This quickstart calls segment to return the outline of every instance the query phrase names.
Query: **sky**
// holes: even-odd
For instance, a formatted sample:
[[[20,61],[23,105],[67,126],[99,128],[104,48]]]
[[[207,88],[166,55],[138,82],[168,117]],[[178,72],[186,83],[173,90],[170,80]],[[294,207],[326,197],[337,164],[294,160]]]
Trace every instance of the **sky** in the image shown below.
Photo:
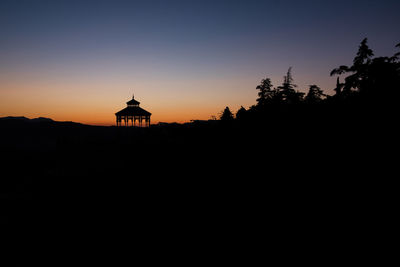
[[[133,0],[0,0],[0,116],[48,117],[60,121],[72,121],[96,125],[115,125],[115,112],[124,108],[133,95],[141,103],[141,107],[152,113],[152,123],[165,122],[186,122],[199,119],[205,120],[217,115],[228,105],[234,113],[242,106],[247,108],[256,103],[257,93],[256,87],[263,78],[270,77],[275,87],[280,85],[287,70],[291,66],[294,80],[300,91],[306,92],[310,84],[318,84],[326,93],[331,94],[337,79],[329,76],[330,70],[341,65],[350,65],[362,39],[368,37],[370,47],[374,50],[376,56],[390,56],[396,52],[395,45],[400,42],[400,0],[333,1],[227,0],[200,1],[156,0],[137,1]]]

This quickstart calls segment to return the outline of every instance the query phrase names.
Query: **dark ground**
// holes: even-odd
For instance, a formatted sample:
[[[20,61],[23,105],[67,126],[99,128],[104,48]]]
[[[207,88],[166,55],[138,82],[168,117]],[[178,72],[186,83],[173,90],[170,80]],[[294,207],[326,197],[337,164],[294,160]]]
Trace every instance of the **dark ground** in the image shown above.
[[[347,227],[354,227],[356,236],[364,227],[357,222],[376,207],[375,197],[381,196],[382,182],[389,178],[392,161],[387,155],[395,149],[393,124],[376,116],[366,116],[355,113],[344,120],[333,117],[308,117],[289,111],[282,118],[230,123],[215,121],[160,125],[142,129],[134,128],[101,127],[44,120],[0,119],[1,176],[0,197],[4,205],[1,216],[4,229],[15,229],[28,235],[52,232],[57,233],[55,239],[69,239],[84,232],[94,242],[118,236],[130,239],[143,238],[143,246],[150,245],[151,240],[163,240],[159,245],[168,247],[168,241],[180,236],[181,243],[194,239],[204,240],[216,236],[226,242],[261,234],[259,228],[285,229],[282,238],[294,235],[305,238],[306,233],[330,229],[330,235],[340,234],[345,218]]]

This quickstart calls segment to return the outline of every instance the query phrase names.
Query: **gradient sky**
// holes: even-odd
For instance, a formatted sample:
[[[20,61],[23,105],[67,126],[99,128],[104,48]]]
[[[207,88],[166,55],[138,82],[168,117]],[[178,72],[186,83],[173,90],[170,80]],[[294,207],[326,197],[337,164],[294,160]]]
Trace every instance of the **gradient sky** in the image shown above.
[[[256,102],[257,94],[256,87],[262,78],[269,77],[277,87],[288,68],[292,65],[294,81],[305,92],[310,84],[317,84],[329,94],[335,86],[336,78],[329,77],[330,70],[340,65],[350,64],[362,39],[368,37],[370,46],[378,56],[395,54],[395,45],[400,42],[400,1],[373,0],[355,1],[303,1],[200,0],[194,1],[153,1],[115,0],[103,1],[67,0],[0,0],[0,116],[49,117],[56,120],[63,120],[102,125],[115,125],[114,113],[125,107],[133,92],[143,108],[153,113],[152,122],[184,122],[193,119],[208,119],[228,106],[235,112],[241,105],[247,108]]]

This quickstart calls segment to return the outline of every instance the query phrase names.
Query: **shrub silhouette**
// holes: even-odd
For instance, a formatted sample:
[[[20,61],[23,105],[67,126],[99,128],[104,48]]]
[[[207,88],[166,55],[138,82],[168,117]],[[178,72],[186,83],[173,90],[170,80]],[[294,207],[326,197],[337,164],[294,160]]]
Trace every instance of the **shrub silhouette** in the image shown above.
[[[238,120],[244,120],[246,117],[247,111],[242,105],[241,107],[237,112],[235,118]]]
[[[326,96],[321,89],[321,88],[316,85],[310,85],[309,90],[304,100],[305,100],[306,103],[319,103],[323,101],[324,97],[326,97]]]
[[[220,117],[220,120],[223,121],[227,122],[228,121],[232,121],[234,118],[232,113],[229,108],[230,107],[226,107],[222,113]]]

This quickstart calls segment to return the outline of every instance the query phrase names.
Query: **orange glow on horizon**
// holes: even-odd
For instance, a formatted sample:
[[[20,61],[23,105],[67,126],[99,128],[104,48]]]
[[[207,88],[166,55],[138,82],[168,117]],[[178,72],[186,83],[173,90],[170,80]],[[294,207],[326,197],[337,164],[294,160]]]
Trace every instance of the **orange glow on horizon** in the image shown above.
[[[92,80],[79,80],[65,81],[63,77],[50,79],[46,77],[39,79],[33,75],[26,75],[21,78],[9,76],[7,78],[0,76],[0,117],[11,116],[24,116],[28,118],[46,117],[58,121],[71,121],[90,125],[109,126],[115,125],[115,113],[126,107],[126,102],[130,100],[134,92],[135,99],[141,102],[140,107],[152,113],[151,124],[156,124],[160,122],[173,123],[184,123],[193,120],[208,120],[214,116],[218,117],[220,112],[228,105],[234,113],[242,104],[246,108],[255,103],[256,90],[227,91],[227,87],[233,88],[223,80],[209,80],[188,89],[185,79],[181,81],[157,82],[128,82],[124,83],[116,81]],[[133,88],[141,88],[136,90],[128,89],[130,84],[134,84]],[[241,83],[237,83],[237,87],[247,88]],[[163,90],[156,90],[163,86]]]

